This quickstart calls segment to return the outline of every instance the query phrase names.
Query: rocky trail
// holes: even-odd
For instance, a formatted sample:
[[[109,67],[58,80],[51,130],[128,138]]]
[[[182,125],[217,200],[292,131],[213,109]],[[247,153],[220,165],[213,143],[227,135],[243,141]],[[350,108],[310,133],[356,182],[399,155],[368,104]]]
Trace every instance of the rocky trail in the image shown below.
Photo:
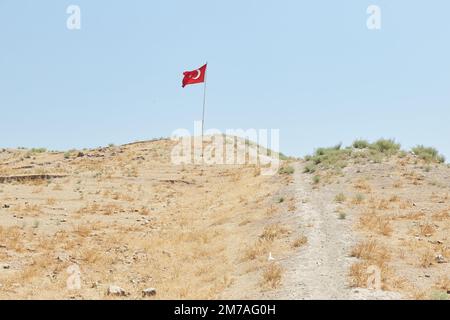
[[[337,191],[335,186],[327,186],[318,191],[313,189],[311,182],[311,176],[303,173],[303,163],[295,163],[294,186],[297,199],[297,214],[304,233],[308,240],[307,244],[299,249],[296,253],[285,261],[281,262],[286,271],[284,283],[282,288],[270,294],[270,298],[279,299],[394,299],[399,298],[397,293],[357,288],[350,288],[348,281],[348,273],[350,265],[355,261],[349,254],[351,247],[355,244],[357,239],[352,231],[352,219],[339,220],[333,199]]]

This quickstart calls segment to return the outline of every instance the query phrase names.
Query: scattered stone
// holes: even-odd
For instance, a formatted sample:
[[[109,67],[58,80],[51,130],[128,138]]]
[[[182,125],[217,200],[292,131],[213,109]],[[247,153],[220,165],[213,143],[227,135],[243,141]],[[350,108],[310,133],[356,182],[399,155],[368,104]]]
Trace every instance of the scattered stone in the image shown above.
[[[61,262],[66,262],[70,260],[70,257],[68,253],[64,252],[61,252],[57,254],[56,259]]]
[[[168,256],[169,257],[173,256],[172,255],[171,252],[165,251],[167,250],[162,250],[162,253]]]
[[[0,263],[0,268],[3,269],[10,269],[10,265],[5,263],[1,264]]]
[[[154,288],[147,288],[142,291],[142,297],[156,296],[154,295],[156,295],[156,289]]]
[[[126,296],[126,294],[125,290],[118,286],[114,285],[110,285],[107,292],[108,295],[119,296]]]
[[[11,207],[9,206],[11,205],[6,204],[5,204],[1,207],[6,209]]]
[[[446,261],[444,257],[440,254],[436,255],[435,259],[437,263],[445,263]]]

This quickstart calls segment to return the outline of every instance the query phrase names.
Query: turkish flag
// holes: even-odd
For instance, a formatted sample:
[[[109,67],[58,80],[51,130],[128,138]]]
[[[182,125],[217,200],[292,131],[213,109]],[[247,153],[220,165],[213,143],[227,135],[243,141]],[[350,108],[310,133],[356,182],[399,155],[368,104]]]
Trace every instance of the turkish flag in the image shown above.
[[[205,79],[207,64],[204,65],[198,69],[191,71],[187,71],[183,73],[184,76],[182,84],[183,89],[186,85],[201,83],[205,82]]]

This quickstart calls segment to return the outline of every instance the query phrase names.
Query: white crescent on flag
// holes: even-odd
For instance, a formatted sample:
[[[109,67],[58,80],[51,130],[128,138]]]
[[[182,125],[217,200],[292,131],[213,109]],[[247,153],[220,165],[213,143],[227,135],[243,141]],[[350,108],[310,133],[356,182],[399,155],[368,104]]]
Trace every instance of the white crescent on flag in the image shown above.
[[[195,70],[197,71],[197,76],[192,78],[194,80],[196,80],[200,78],[201,74],[201,70],[197,69],[199,70]]]

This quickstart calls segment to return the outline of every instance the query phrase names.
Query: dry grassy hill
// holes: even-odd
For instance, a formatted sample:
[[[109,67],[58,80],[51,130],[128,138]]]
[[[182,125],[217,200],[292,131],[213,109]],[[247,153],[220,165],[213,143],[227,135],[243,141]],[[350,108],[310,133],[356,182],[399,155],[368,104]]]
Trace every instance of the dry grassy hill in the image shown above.
[[[400,295],[378,295],[382,298],[447,298],[450,287],[450,169],[433,149],[417,148],[414,154],[403,152],[393,141],[381,140],[373,144],[360,140],[348,148],[322,148],[304,160],[284,160],[282,168],[276,176],[262,176],[257,165],[171,165],[170,153],[175,142],[162,139],[83,151],[51,152],[41,149],[5,149],[0,152],[0,298],[100,299],[119,298],[141,299],[195,298],[373,298],[366,290],[369,267],[375,266],[381,270],[383,292],[392,292]],[[81,289],[69,290],[66,283],[79,269]],[[124,289],[114,294],[107,294],[113,285]],[[147,295],[142,290],[156,288]]]
[[[242,287],[248,288],[249,293],[277,285],[281,276],[279,270],[270,269],[264,278],[263,271],[271,265],[267,262],[268,251],[280,257],[290,251],[296,235],[280,222],[294,209],[293,200],[279,200],[291,178],[286,175],[263,177],[255,165],[229,166],[170,165],[170,152],[175,142],[168,139],[90,150],[66,152],[48,152],[42,149],[24,150],[3,150],[0,154],[0,298],[108,298],[107,290],[111,284],[121,287],[128,298],[141,298],[143,289],[156,288],[156,294],[151,298],[217,298],[227,289],[239,291]],[[67,290],[66,283],[74,269],[67,269],[75,264],[80,269],[81,290]]]

